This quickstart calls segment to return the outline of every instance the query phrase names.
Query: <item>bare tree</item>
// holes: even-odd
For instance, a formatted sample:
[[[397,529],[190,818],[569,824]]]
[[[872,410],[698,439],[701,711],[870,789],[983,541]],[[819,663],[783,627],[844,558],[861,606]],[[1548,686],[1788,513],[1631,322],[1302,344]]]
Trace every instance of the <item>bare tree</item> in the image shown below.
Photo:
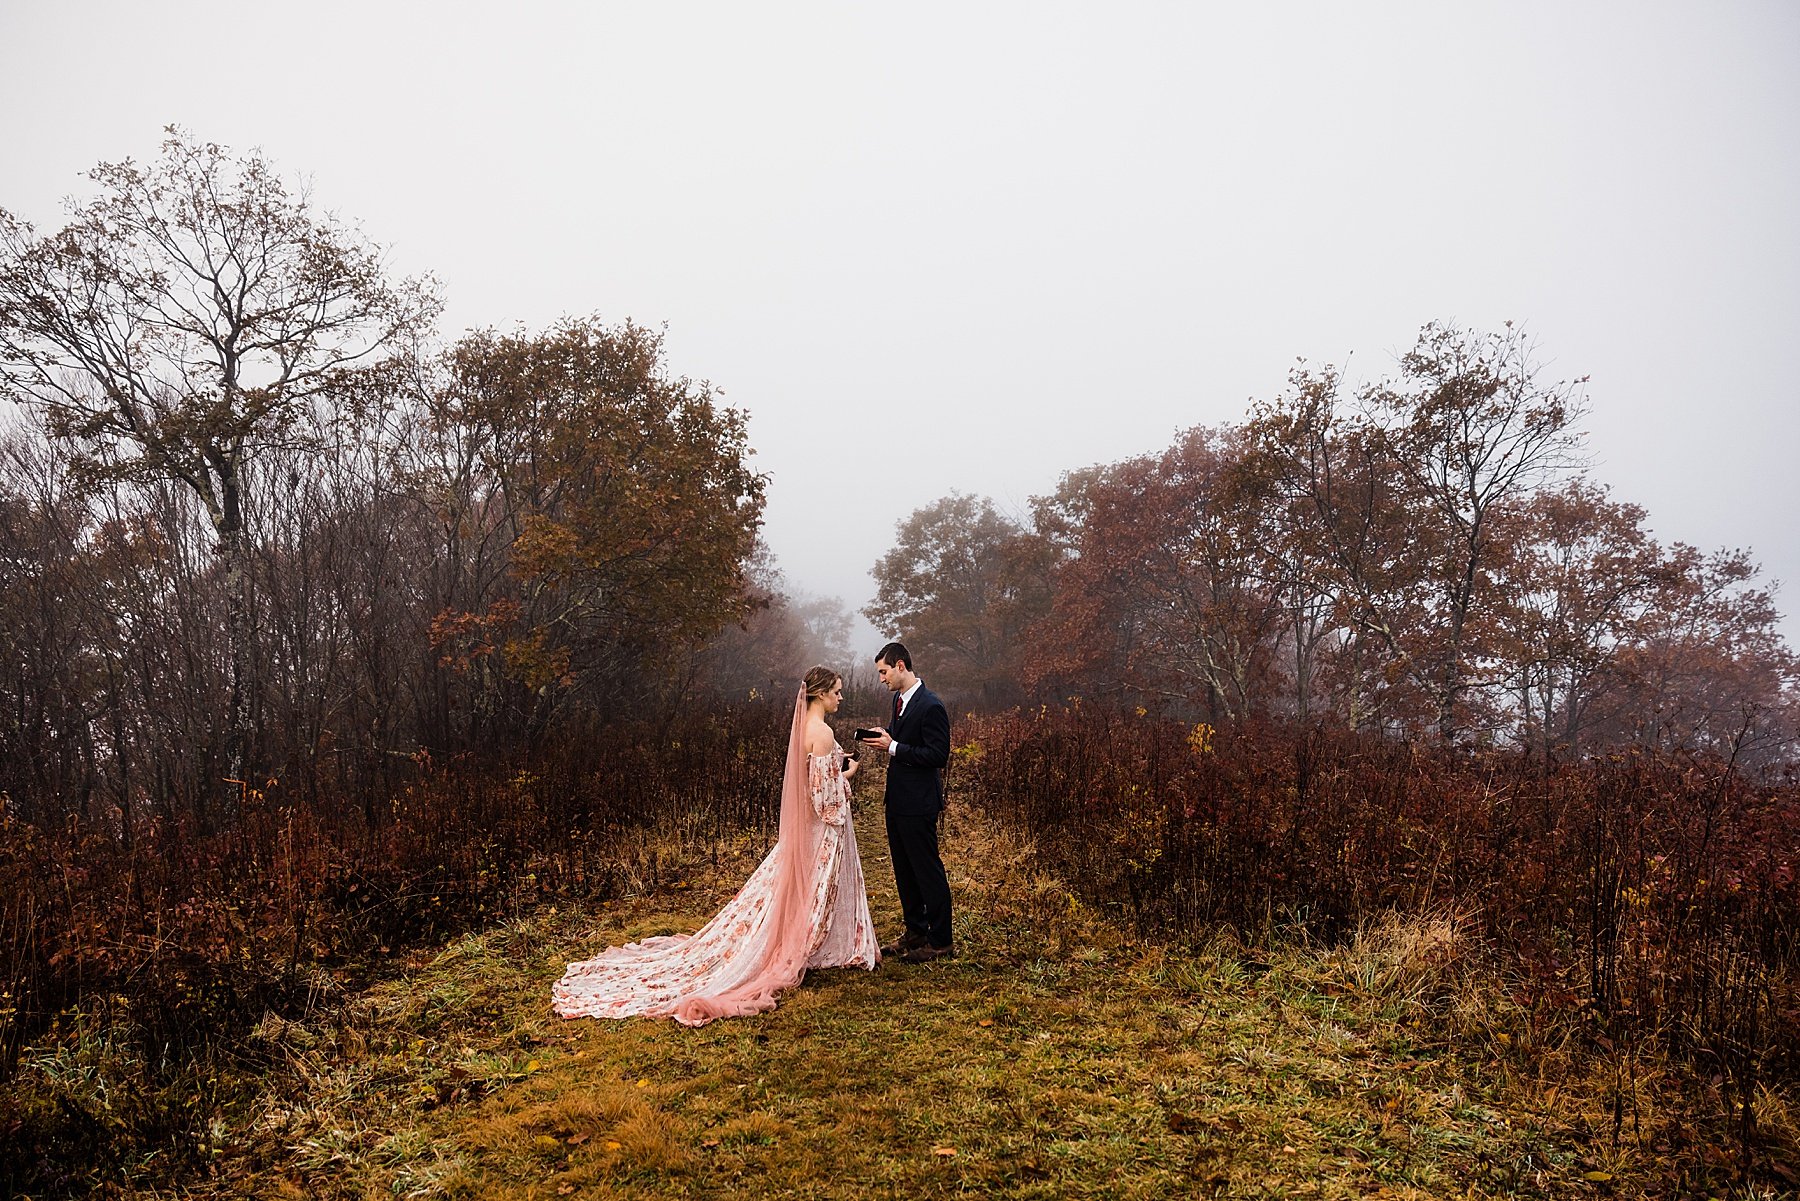
[[[439,309],[429,278],[390,283],[380,250],[285,186],[257,151],[240,158],[171,127],[155,165],[102,164],[89,173],[102,195],[85,206],[72,205],[69,225],[42,237],[27,223],[0,209],[0,386],[38,411],[49,431],[75,448],[74,469],[85,478],[174,479],[197,495],[212,523],[217,560],[226,577],[229,698],[227,772],[244,780],[253,741],[244,510],[246,469],[259,449],[280,445],[295,432],[301,408],[343,369],[411,340]]]

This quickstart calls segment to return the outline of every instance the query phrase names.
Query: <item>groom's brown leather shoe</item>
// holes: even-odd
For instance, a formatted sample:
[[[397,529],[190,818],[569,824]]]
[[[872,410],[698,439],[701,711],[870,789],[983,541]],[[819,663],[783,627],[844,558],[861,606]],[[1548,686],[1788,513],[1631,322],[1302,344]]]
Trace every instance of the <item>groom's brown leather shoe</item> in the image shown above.
[[[885,957],[901,956],[914,948],[927,945],[927,940],[909,929],[904,931],[896,940],[880,947],[880,953]]]
[[[955,958],[954,944],[941,947],[934,947],[925,942],[904,952],[899,956],[902,962],[917,964],[942,959]]]

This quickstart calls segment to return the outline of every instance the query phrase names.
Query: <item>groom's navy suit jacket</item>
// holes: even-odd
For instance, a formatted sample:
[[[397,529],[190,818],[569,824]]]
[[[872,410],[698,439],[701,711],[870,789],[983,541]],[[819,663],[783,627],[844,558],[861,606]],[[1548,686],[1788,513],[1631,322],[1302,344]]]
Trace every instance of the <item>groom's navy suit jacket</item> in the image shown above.
[[[943,807],[942,771],[948,761],[950,749],[950,723],[946,708],[937,696],[921,684],[899,718],[888,731],[899,745],[888,763],[885,801],[888,814],[915,816],[936,815]]]

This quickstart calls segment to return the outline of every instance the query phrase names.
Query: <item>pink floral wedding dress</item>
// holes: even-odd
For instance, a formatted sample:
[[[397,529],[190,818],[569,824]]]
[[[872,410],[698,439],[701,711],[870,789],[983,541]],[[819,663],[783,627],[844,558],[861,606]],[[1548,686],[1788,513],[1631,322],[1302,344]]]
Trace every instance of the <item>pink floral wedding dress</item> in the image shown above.
[[[564,1017],[669,1017],[695,1027],[719,1017],[761,1012],[774,1007],[777,993],[798,983],[807,969],[843,966],[873,968],[880,959],[851,818],[849,782],[842,775],[843,750],[813,756],[804,751],[805,695],[801,691],[790,736],[777,843],[734,898],[707,924],[693,934],[658,937],[607,949],[595,958],[570,964],[552,991],[554,1013]]]

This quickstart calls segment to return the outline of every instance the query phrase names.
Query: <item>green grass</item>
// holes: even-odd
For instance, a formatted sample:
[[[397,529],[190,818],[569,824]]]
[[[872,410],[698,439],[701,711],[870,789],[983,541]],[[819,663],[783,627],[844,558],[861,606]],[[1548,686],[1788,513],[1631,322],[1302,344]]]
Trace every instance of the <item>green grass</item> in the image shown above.
[[[677,887],[591,912],[550,911],[450,944],[312,1026],[266,1021],[259,1038],[282,1067],[253,1106],[215,1129],[217,1172],[185,1195],[333,1198],[898,1197],[1449,1197],[1661,1196],[1651,1151],[1601,1136],[1607,1103],[1577,1072],[1548,1080],[1556,1049],[1514,1047],[1504,1002],[1473,984],[1456,922],[1396,922],[1332,953],[1296,943],[1252,956],[1228,940],[1188,949],[1142,945],[1029,868],[1026,847],[970,814],[951,813],[944,848],[956,896],[958,959],[813,973],[770,1014],[690,1030],[665,1021],[560,1021],[548,1011],[549,988],[566,963],[614,942],[698,926],[747,874],[760,848],[746,843],[716,866],[695,864]],[[893,932],[898,916],[877,806],[857,815],[877,926]]]

